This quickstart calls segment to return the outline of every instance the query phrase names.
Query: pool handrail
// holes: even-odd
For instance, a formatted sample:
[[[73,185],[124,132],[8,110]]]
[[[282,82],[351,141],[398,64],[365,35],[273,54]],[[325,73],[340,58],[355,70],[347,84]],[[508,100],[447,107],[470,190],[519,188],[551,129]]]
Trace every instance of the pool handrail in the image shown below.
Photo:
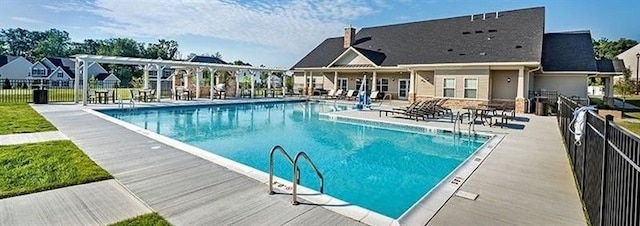
[[[320,193],[324,193],[324,178],[322,174],[317,168],[310,158],[304,151],[300,151],[295,157],[293,161],[293,169],[294,167],[293,175],[293,179],[294,181],[297,177],[298,181],[300,177],[299,174],[300,172],[298,166],[298,161],[300,157],[304,157],[316,173],[320,181]],[[298,205],[299,203],[297,200],[297,183],[293,183],[292,196],[292,204],[294,205]]]
[[[274,168],[273,170],[274,164],[274,154],[276,151],[280,151],[289,161],[291,164],[293,168],[294,165],[294,161],[292,157],[288,154],[284,148],[279,145],[275,145],[271,150],[270,152],[269,171],[269,194],[272,195],[276,193],[273,190],[273,182]],[[299,183],[300,181],[298,175],[297,179],[294,179],[294,184]],[[299,168],[295,167],[294,168],[299,171]]]

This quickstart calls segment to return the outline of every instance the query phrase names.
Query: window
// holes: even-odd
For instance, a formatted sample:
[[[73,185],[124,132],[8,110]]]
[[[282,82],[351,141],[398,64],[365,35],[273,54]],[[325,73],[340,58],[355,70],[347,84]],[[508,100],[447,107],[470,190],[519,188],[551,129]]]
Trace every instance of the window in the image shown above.
[[[465,79],[464,80],[464,98],[477,98],[477,96],[478,80],[475,78],[467,78]]]
[[[57,77],[59,78],[63,78],[63,74],[60,70],[58,73],[57,71]]]
[[[163,77],[166,78],[170,77],[171,75],[171,71],[166,70],[164,71],[163,72]]]
[[[157,73],[156,71],[149,71],[148,73],[149,77],[156,77]]]
[[[389,86],[389,79],[387,78],[382,78],[377,80],[377,91],[384,92],[388,92]]]
[[[45,69],[39,68],[36,68],[32,69],[32,74],[36,76],[44,76],[45,74]]]
[[[348,90],[348,79],[346,78],[340,78],[338,79],[337,88],[339,89],[346,90],[344,91]]]
[[[455,78],[445,78],[443,84],[443,97],[455,97]]]

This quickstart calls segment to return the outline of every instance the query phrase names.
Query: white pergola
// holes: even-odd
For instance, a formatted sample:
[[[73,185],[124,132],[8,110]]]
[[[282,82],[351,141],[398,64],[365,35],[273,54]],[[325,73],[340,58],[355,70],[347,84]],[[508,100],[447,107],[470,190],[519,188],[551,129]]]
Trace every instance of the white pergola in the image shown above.
[[[210,69],[212,76],[210,80],[211,84],[210,89],[210,99],[213,99],[214,80],[213,75],[218,71],[229,71],[234,77],[241,70],[250,74],[251,78],[251,97],[254,98],[254,84],[255,76],[261,72],[267,72],[270,74],[274,72],[283,72],[287,71],[286,69],[270,67],[258,67],[239,65],[234,65],[210,63],[193,62],[183,61],[126,57],[94,55],[80,54],[71,56],[76,60],[75,69],[76,78],[82,75],[83,86],[82,84],[82,101],[83,105],[87,106],[88,80],[88,68],[83,65],[90,65],[94,62],[100,63],[126,65],[134,65],[144,67],[144,75],[145,89],[148,84],[149,78],[149,70],[157,70],[156,79],[156,97],[159,102],[161,98],[161,84],[162,70],[167,67],[177,69],[184,69],[187,73],[186,80],[194,71],[196,74],[196,98],[199,98],[200,92],[200,82],[204,69]],[[74,102],[78,104],[79,83],[79,79],[74,79]],[[236,95],[239,95],[239,79],[236,79]],[[174,74],[173,85],[175,88],[175,78],[178,74]]]

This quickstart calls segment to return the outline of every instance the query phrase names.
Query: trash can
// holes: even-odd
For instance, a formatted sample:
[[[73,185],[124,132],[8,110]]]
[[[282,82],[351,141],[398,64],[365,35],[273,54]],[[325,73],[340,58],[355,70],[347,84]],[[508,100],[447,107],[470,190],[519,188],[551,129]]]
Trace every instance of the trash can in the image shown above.
[[[42,89],[36,89],[34,90],[33,91],[33,103],[36,104],[48,104],[48,90]]]
[[[546,116],[547,114],[546,110],[547,106],[548,98],[546,97],[536,97],[535,108],[535,114],[539,116]]]

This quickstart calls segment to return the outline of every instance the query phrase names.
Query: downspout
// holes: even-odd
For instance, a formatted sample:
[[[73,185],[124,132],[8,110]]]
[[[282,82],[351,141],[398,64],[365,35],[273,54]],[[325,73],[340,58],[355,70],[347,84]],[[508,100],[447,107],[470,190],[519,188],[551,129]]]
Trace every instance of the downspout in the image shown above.
[[[527,73],[530,77],[531,76],[531,72],[539,71],[543,72],[541,64],[537,67],[529,70],[528,69]],[[527,100],[527,111],[525,112],[532,112],[530,110],[532,103],[533,97],[529,98],[528,96]],[[530,83],[530,78],[528,80]],[[528,95],[528,93],[526,94]]]

